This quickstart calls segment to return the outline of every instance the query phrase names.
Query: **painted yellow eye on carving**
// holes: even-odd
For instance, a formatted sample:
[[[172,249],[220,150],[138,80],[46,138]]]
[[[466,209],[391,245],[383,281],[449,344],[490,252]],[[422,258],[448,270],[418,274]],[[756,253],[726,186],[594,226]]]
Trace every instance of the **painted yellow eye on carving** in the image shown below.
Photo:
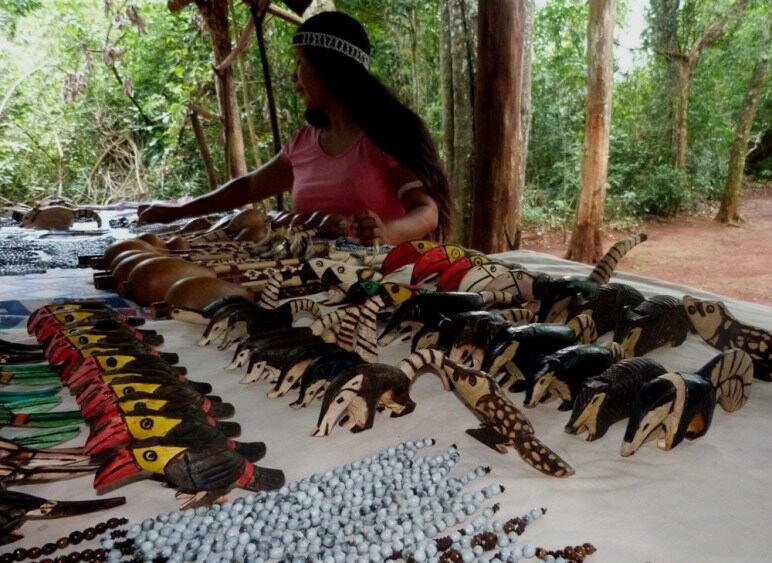
[[[143,418],[140,422],[140,427],[145,430],[150,430],[153,426],[154,424],[152,419],[148,418]]]
[[[145,461],[152,462],[156,461],[158,458],[158,456],[156,452],[152,450],[147,450],[149,451],[144,452],[142,456]]]

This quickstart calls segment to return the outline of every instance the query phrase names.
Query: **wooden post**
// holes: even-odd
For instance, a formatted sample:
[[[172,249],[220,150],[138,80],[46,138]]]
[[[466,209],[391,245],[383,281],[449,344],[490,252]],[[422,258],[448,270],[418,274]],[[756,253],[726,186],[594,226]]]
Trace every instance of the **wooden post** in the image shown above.
[[[267,55],[263,31],[263,24],[267,6],[270,2],[266,2],[266,8],[261,9],[257,1],[251,1],[250,6],[251,14],[254,21],[260,57],[264,78],[270,119],[274,152],[277,153],[281,151],[281,139],[271,77],[270,67]],[[283,210],[283,194],[277,194],[277,209]]]
[[[478,48],[475,99],[475,168],[470,245],[484,252],[499,252],[509,249],[516,241],[520,215],[518,186],[521,169],[525,162],[523,151],[521,101],[523,77],[524,27],[526,16],[525,0],[480,0],[478,10]]]
[[[613,72],[613,32],[616,0],[590,0],[587,45],[588,80],[586,110],[586,119],[580,191],[576,214],[576,220],[567,258],[575,260],[593,263],[602,256],[601,228],[603,224],[610,133]]]

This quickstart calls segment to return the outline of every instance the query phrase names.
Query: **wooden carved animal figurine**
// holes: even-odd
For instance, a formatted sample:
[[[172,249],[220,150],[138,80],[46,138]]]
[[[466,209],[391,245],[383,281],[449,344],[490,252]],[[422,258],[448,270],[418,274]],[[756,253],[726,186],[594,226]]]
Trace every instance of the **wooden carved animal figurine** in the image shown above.
[[[416,405],[409,396],[410,380],[400,369],[384,364],[359,364],[344,370],[331,382],[325,393],[317,425],[312,436],[327,436],[335,424],[343,415],[342,425],[349,427],[352,432],[361,432],[372,427],[376,411],[379,406],[389,409],[392,417],[403,416],[413,411]]]
[[[194,495],[192,499],[185,504],[184,508],[207,504],[215,501],[235,487],[256,491],[277,489],[285,484],[283,471],[253,465],[228,445],[225,440],[202,442],[195,445],[182,445],[155,438],[149,440],[137,441],[115,451],[114,455],[103,463],[95,476],[94,487],[98,490],[102,490],[133,475],[144,473],[161,476],[171,485],[182,493]]]
[[[499,276],[507,273],[512,270],[518,269],[525,270],[520,264],[512,265],[507,265],[496,262],[489,262],[471,268],[465,273],[456,290],[459,291],[466,291],[475,292],[482,291]]]
[[[466,273],[472,268],[493,262],[493,260],[485,255],[473,255],[463,257],[451,263],[449,267],[445,268],[437,279],[437,287],[439,291],[457,291],[461,282]]]
[[[442,315],[433,321],[422,326],[413,337],[412,346],[413,351],[424,348],[435,348],[448,352],[457,344],[473,341],[482,324],[493,323],[508,324],[512,326],[529,323],[535,317],[530,311],[523,309],[505,309],[497,312],[485,311],[472,311],[453,314],[446,316]]]
[[[717,402],[726,412],[733,412],[744,406],[748,399],[754,375],[754,366],[751,357],[744,351],[737,349],[731,349],[718,354],[695,373],[710,382],[713,387]]]
[[[551,279],[549,275],[541,273],[529,272],[524,269],[516,269],[507,271],[498,275],[485,286],[485,291],[502,291],[513,295],[518,304],[535,302],[538,306],[538,301],[543,291]]]
[[[319,393],[324,393],[330,383],[346,368],[365,363],[359,354],[341,349],[317,357],[308,364],[301,377],[299,395],[298,399],[289,405],[293,408],[300,408],[308,406]]]
[[[299,386],[301,378],[311,362],[317,357],[339,351],[351,351],[350,349],[345,350],[338,345],[333,343],[322,342],[321,344],[312,345],[304,344],[298,345],[288,349],[280,365],[280,372],[276,382],[272,390],[266,395],[270,398],[277,398],[286,395],[290,390]]]
[[[616,242],[601,259],[588,277],[578,276],[569,276],[543,281],[534,287],[534,296],[541,301],[538,318],[540,322],[545,322],[549,317],[554,318],[567,308],[572,299],[582,296],[590,300],[599,286],[608,283],[619,261],[633,248],[648,239],[645,233]]]
[[[571,345],[579,343],[587,344],[595,341],[597,336],[592,318],[581,315],[571,320],[567,325],[539,323],[522,326],[508,327],[498,332],[486,349],[480,369],[495,376],[507,365],[514,365],[514,371],[508,369],[508,376],[502,381],[502,386],[516,384],[510,389],[515,391],[528,389],[532,384],[536,371],[538,361],[545,356]]]
[[[310,299],[302,298],[289,301],[274,309],[261,309],[257,307],[248,309],[243,309],[228,315],[227,325],[222,340],[217,349],[225,350],[233,343],[245,336],[256,334],[281,327],[291,327],[296,317],[304,312],[318,319],[321,315],[318,303]]]
[[[410,285],[393,282],[382,282],[381,286],[382,288],[381,295],[388,304],[398,307],[406,301],[418,295],[429,293],[428,289]]]
[[[621,455],[626,457],[634,454],[644,442],[655,439],[660,449],[669,450],[676,446],[685,438],[692,440],[704,435],[709,429],[716,403],[713,388],[710,382],[697,375],[668,372],[644,384],[632,408],[621,450]]]
[[[680,346],[686,339],[691,327],[683,306],[680,300],[674,297],[665,295],[657,295],[646,300],[634,308],[627,308],[619,320],[615,330],[613,340],[621,344],[627,357],[641,356],[657,348],[667,345],[675,347]]]
[[[427,240],[416,240],[406,242],[395,246],[388,254],[383,261],[381,268],[382,275],[387,275],[404,266],[413,263],[430,250],[438,246],[438,243]]]
[[[526,389],[525,405],[529,407],[534,407],[540,403],[548,403],[555,399],[562,399],[558,410],[571,410],[575,399],[585,381],[590,378],[600,375],[615,363],[623,359],[623,351],[620,345],[612,342],[609,346],[580,345],[568,347],[544,357],[538,363],[537,372],[534,376],[532,388]]]
[[[512,303],[512,295],[496,292],[487,292],[475,293],[453,292],[445,293],[435,292],[416,296],[405,302],[397,308],[379,337],[379,341],[383,344],[387,344],[400,335],[400,330],[403,324],[410,324],[410,329],[406,332],[411,332],[419,326],[435,319],[441,314],[445,315],[469,311],[480,310],[486,307],[508,305]]]
[[[480,428],[467,430],[468,434],[502,454],[507,452],[508,447],[513,447],[524,461],[542,473],[556,477],[567,477],[575,472],[564,460],[540,441],[535,435],[533,427],[527,418],[514,405],[491,377],[485,372],[461,366],[444,358],[442,353],[436,350],[427,349],[418,351],[409,357],[411,367],[416,371],[422,367],[421,363],[432,366],[441,374],[445,372],[451,386],[457,396],[470,407],[483,424]]]
[[[50,519],[82,515],[113,508],[125,504],[125,497],[118,497],[78,501],[61,501],[47,499],[16,491],[0,490],[0,546],[22,539],[23,535],[19,533],[19,529],[27,519]]]
[[[589,315],[594,319],[599,336],[614,331],[626,307],[634,308],[644,301],[644,296],[636,289],[629,285],[616,283],[611,283],[598,286],[596,291],[568,299],[552,309],[543,322],[563,322],[580,314]]]
[[[695,332],[709,344],[719,350],[726,350],[730,348],[735,348],[745,351],[752,359],[754,366],[754,377],[766,381],[772,381],[772,332],[744,324],[735,318],[722,302],[701,300],[690,296],[684,296],[683,305],[689,321]]]
[[[426,252],[415,262],[411,277],[411,284],[416,284],[438,274],[442,274],[446,270],[455,262],[464,258],[474,256],[482,256],[481,252],[453,245],[440,245]]]
[[[587,431],[587,441],[593,441],[603,436],[611,425],[630,416],[633,405],[641,389],[645,383],[667,372],[666,368],[657,362],[647,358],[632,358],[619,361],[599,376],[587,380],[576,396],[571,416],[565,428],[566,433],[580,435]]]
[[[86,219],[95,221],[100,228],[102,223],[100,216],[94,211],[90,209],[73,209],[62,206],[49,206],[51,207],[34,208],[23,216],[20,226],[24,228],[55,230],[68,230],[72,226],[76,219]]]

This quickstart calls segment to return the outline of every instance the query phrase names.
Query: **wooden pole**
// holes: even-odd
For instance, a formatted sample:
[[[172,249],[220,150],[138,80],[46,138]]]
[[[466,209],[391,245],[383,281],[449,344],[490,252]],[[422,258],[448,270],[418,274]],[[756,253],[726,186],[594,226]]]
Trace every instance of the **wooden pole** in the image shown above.
[[[276,107],[273,90],[270,68],[265,43],[263,31],[263,24],[266,12],[266,9],[270,2],[261,10],[256,1],[251,1],[250,6],[251,13],[254,21],[261,63],[264,77],[273,141],[274,152],[277,153],[281,151],[281,138]],[[283,194],[277,194],[277,209],[283,210]]]
[[[521,97],[523,78],[524,26],[526,15],[525,0],[480,0],[478,11],[478,55],[474,109],[475,113],[475,178],[473,188],[473,206],[470,242],[471,246],[484,252],[501,252],[511,247],[517,238],[520,211],[519,206],[518,180],[525,162],[523,151]]]

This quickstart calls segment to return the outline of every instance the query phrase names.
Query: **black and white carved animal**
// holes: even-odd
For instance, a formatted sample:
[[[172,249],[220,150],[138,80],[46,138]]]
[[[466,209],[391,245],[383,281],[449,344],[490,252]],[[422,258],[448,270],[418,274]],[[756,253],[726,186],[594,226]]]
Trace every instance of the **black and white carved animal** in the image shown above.
[[[613,340],[621,344],[627,357],[641,356],[657,348],[667,345],[675,347],[680,346],[685,340],[691,328],[688,317],[680,300],[674,297],[665,295],[657,295],[644,301],[634,308],[627,308],[617,324]]]
[[[619,261],[633,248],[648,239],[644,233],[621,240],[615,243],[601,259],[588,277],[580,276],[568,276],[560,278],[547,280],[541,279],[533,285],[533,296],[541,301],[538,317],[540,322],[548,322],[547,319],[556,318],[571,304],[572,300],[582,297],[588,300],[592,299],[599,286],[608,283]]]
[[[585,382],[576,397],[570,419],[565,428],[566,433],[581,435],[586,430],[588,442],[602,437],[611,425],[630,416],[630,412],[643,384],[667,372],[666,368],[657,362],[647,358],[632,358],[623,360],[613,365],[599,376],[590,379]]]
[[[41,208],[35,207],[24,215],[21,220],[20,226],[26,228],[56,230],[68,230],[74,223],[78,219],[87,219],[96,222],[99,227],[101,227],[101,217],[94,211],[90,209],[79,208],[73,209],[62,206],[51,206]]]
[[[365,362],[358,353],[340,350],[318,356],[308,364],[301,377],[299,395],[298,399],[289,405],[293,408],[300,408],[308,406],[317,395],[324,392],[332,381],[345,369]]]
[[[689,321],[694,330],[709,344],[719,350],[726,350],[732,348],[740,349],[748,353],[754,364],[754,376],[758,379],[766,381],[772,381],[772,333],[766,330],[750,326],[739,321],[729,312],[725,304],[719,301],[712,301],[702,300],[689,296],[684,296],[683,303]]]
[[[659,449],[669,450],[676,446],[685,438],[692,440],[704,435],[709,429],[716,404],[714,391],[710,382],[697,375],[668,372],[644,384],[632,408],[621,450],[621,456],[632,456],[643,443],[656,438]]]
[[[636,289],[629,285],[617,283],[611,283],[598,286],[596,290],[587,294],[569,298],[565,309],[560,313],[554,314],[550,313],[543,322],[563,322],[580,314],[584,314],[592,317],[599,336],[614,331],[626,307],[635,307],[644,301],[644,296]]]
[[[424,366],[431,366],[442,376],[444,385],[450,386],[461,400],[469,406],[482,423],[480,428],[467,430],[467,433],[502,454],[507,452],[508,447],[513,447],[524,461],[542,473],[556,477],[566,477],[575,473],[571,466],[538,439],[530,422],[513,404],[489,375],[481,371],[464,367],[449,361],[439,350],[425,349],[414,353],[403,361],[401,365],[409,364],[411,372],[415,373]]]
[[[384,364],[360,364],[346,369],[339,374],[326,390],[317,424],[312,436],[327,436],[338,420],[343,417],[341,424],[345,427],[349,427],[352,432],[361,432],[372,427],[378,406],[391,410],[391,417],[403,416],[413,411],[416,405],[409,396],[410,380],[400,369]]]
[[[533,379],[533,385],[526,390],[526,406],[533,407],[541,403],[546,403],[558,398],[562,400],[559,410],[569,410],[573,407],[574,401],[583,384],[587,379],[600,375],[615,363],[623,359],[623,351],[620,345],[612,342],[608,346],[578,345],[565,348],[545,357],[538,363],[537,372]]]

